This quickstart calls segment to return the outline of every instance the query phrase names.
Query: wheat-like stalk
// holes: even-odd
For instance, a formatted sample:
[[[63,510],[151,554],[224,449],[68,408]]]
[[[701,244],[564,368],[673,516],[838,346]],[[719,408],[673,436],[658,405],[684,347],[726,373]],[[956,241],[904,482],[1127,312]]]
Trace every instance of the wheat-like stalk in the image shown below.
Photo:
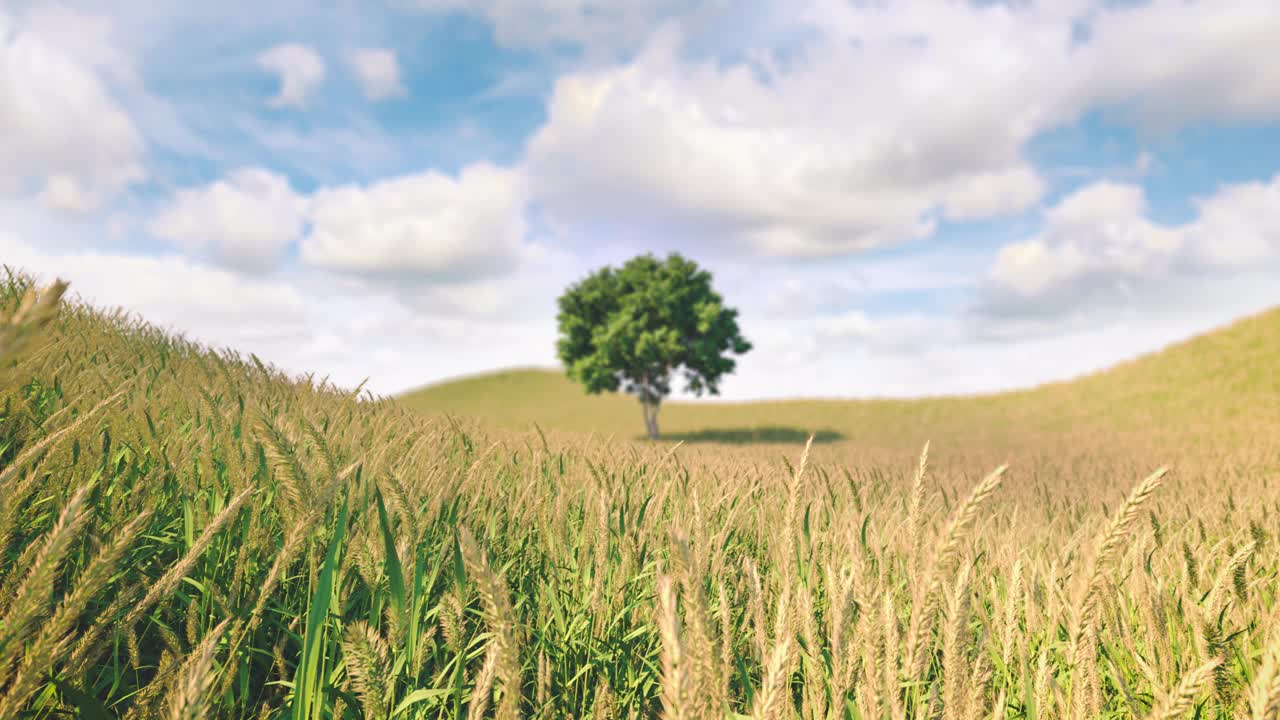
[[[1250,720],[1280,720],[1280,642],[1273,641],[1265,650],[1261,666],[1250,687],[1249,694]]]
[[[964,716],[964,690],[970,682],[970,670],[967,656],[968,652],[967,634],[970,609],[970,568],[966,565],[961,570],[950,595],[947,609],[948,619],[943,648],[943,720],[961,720]]]
[[[898,621],[892,594],[885,591],[882,595],[881,611],[883,627],[883,643],[884,693],[888,712],[891,718],[901,718],[905,711],[902,704],[900,687],[901,683],[899,666],[901,652]]]
[[[956,508],[948,524],[943,542],[934,557],[928,579],[919,585],[918,604],[913,606],[906,650],[906,665],[910,677],[919,678],[924,672],[926,645],[933,632],[936,618],[941,610],[944,581],[959,556],[961,544],[973,524],[979,509],[1000,485],[1008,466],[1001,465],[981,480],[972,490],[964,502]]]
[[[913,480],[911,491],[907,525],[911,542],[911,547],[908,559],[908,575],[915,582],[919,577],[923,551],[925,518],[924,513],[925,491],[925,481],[928,464],[929,442],[926,442],[922,450]]]
[[[41,671],[61,662],[75,639],[74,628],[92,599],[100,593],[112,574],[116,572],[121,557],[133,542],[143,526],[150,520],[151,512],[144,512],[122,528],[109,544],[98,553],[76,579],[72,590],[47,621],[43,623],[23,653],[16,670],[16,677],[0,703],[0,709],[19,707],[37,687]],[[0,674],[0,688],[4,685],[4,677]],[[7,716],[0,711],[0,717]]]
[[[7,363],[19,357],[56,317],[61,309],[63,297],[69,286],[66,282],[58,280],[43,290],[37,292],[34,287],[28,287],[18,307],[7,317],[0,317],[0,359]],[[5,367],[0,373],[0,384],[10,381],[10,371]]]
[[[467,528],[460,528],[459,535],[460,546],[469,572],[475,575],[477,589],[486,606],[487,620],[493,634],[492,641],[497,660],[496,674],[502,696],[496,708],[498,720],[513,720],[517,717],[522,688],[518,633],[513,620],[515,616],[505,583],[499,574],[490,567],[487,555],[479,546]]]
[[[148,589],[142,600],[133,606],[124,618],[123,624],[128,626],[137,622],[146,611],[162,598],[170,594],[188,573],[224,526],[234,518],[241,507],[252,495],[254,489],[250,487],[243,490],[230,500],[219,514],[210,521],[190,549],[179,562],[170,567],[162,577]]]
[[[1105,575],[1125,539],[1129,534],[1142,506],[1160,486],[1167,472],[1167,468],[1160,468],[1137,484],[1123,504],[1116,510],[1108,527],[1099,539],[1091,571],[1084,586],[1083,594],[1077,605],[1077,617],[1073,640],[1073,659],[1078,665],[1085,663],[1080,654],[1085,636],[1093,629],[1097,619]]]
[[[218,643],[231,621],[227,618],[208,633],[197,649],[192,654],[180,672],[180,678],[171,694],[167,716],[168,720],[202,720],[207,717],[209,704],[208,692],[215,679],[213,668]]]
[[[344,632],[343,641],[344,656],[347,663],[350,687],[356,697],[360,699],[366,717],[382,717],[386,712],[386,704],[392,692],[389,651],[386,641],[379,632],[366,622],[358,621],[348,626]]]
[[[87,519],[86,503],[90,487],[84,486],[72,496],[45,537],[26,577],[13,594],[14,599],[0,620],[0,687],[6,685],[11,664],[17,657],[6,652],[10,647],[21,645],[36,629],[35,621],[49,611],[49,600],[58,571]]]
[[[764,720],[778,717],[781,705],[785,702],[783,685],[788,669],[788,660],[791,648],[789,637],[784,635],[775,644],[766,667],[759,693],[752,708],[751,717],[755,720]]]
[[[1185,716],[1207,685],[1211,682],[1214,672],[1220,663],[1220,659],[1215,658],[1187,673],[1171,691],[1161,697],[1149,716],[1153,720],[1176,720]]]
[[[682,636],[677,607],[678,599],[678,588],[669,576],[659,575],[657,582],[658,616],[657,620],[662,643],[662,702],[664,713],[663,717],[669,720],[683,720],[690,717],[687,707],[689,699],[690,674]]]
[[[486,651],[483,662],[474,680],[469,702],[468,717],[482,718],[490,702],[490,694],[492,690],[497,672],[501,649],[495,644],[491,644]]]

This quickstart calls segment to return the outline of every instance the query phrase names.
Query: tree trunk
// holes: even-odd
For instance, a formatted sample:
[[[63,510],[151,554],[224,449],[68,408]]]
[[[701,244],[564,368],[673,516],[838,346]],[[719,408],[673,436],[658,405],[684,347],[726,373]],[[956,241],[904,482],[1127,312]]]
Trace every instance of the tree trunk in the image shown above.
[[[646,400],[642,400],[642,406],[644,417],[646,431],[650,440],[659,440],[659,430],[657,417],[659,408],[658,403],[652,403]]]

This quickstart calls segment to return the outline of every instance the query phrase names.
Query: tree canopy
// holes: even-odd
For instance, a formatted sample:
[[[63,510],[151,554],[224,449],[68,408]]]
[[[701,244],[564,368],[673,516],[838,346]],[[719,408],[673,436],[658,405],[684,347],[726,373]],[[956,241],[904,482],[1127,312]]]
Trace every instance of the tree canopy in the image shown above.
[[[663,399],[670,394],[673,373],[684,377],[686,391],[700,396],[703,392],[718,394],[720,380],[735,369],[735,361],[727,353],[744,354],[752,345],[740,335],[736,310],[724,306],[721,297],[712,289],[712,275],[677,253],[662,260],[647,254],[635,257],[617,269],[607,265],[571,287],[559,298],[557,351],[569,377],[583,385],[592,394],[622,390],[640,397],[648,436],[658,438],[657,412]]]

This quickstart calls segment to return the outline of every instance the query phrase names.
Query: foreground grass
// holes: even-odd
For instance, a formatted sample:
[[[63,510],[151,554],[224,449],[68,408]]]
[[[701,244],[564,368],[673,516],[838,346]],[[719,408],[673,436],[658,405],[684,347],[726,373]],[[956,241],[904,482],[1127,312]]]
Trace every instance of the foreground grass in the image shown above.
[[[250,358],[213,353],[125,318],[73,304],[54,318],[56,292],[24,305],[28,281],[12,277],[0,291],[2,362],[0,440],[0,718],[27,716],[281,718],[641,717],[874,718],[1275,718],[1280,711],[1279,492],[1272,433],[1220,453],[1182,449],[1171,473],[1147,464],[1153,442],[1127,454],[1065,451],[1006,469],[990,463],[1000,449],[959,447],[938,466],[891,450],[844,465],[835,446],[814,446],[788,461],[763,448],[663,448],[560,433],[507,432],[420,416],[399,405],[284,376]]]

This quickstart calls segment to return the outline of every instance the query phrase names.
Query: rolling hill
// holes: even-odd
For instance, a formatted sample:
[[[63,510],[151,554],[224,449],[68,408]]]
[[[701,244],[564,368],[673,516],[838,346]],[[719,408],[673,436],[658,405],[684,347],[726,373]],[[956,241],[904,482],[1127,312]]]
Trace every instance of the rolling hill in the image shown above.
[[[1280,308],[1275,308],[1097,373],[1029,389],[995,394],[914,399],[764,401],[736,403],[668,402],[659,417],[666,440],[725,442],[803,442],[810,432],[819,432],[817,440],[896,450],[917,447],[924,437],[954,445],[981,445],[994,448],[1045,447],[1045,442],[1098,447],[1141,439],[1182,446],[1224,442],[1280,426]],[[643,428],[636,400],[624,395],[589,396],[557,370],[514,369],[440,383],[406,393],[398,399],[409,408],[428,414],[450,414],[474,418],[498,427],[526,429],[536,422],[541,428],[572,432],[594,432],[624,438],[640,438]]]

